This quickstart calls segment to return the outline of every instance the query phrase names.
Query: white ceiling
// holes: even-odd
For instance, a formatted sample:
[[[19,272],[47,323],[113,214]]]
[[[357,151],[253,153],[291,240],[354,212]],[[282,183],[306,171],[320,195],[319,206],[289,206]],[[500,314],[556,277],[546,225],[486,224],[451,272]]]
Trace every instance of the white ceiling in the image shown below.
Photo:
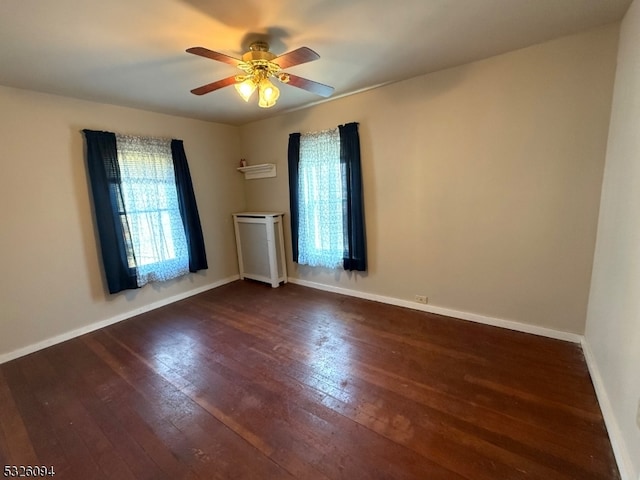
[[[336,87],[334,97],[488,57],[621,19],[632,0],[384,0],[54,0],[0,0],[0,84],[10,86],[225,123],[241,124],[321,101],[319,96],[285,85],[275,108],[260,109],[255,100],[245,104],[231,86],[200,97],[190,94],[191,89],[240,72],[232,66],[185,53],[186,48],[199,45],[239,58],[252,39],[267,39],[276,55],[305,45],[320,54],[320,60],[287,69],[291,73]]]

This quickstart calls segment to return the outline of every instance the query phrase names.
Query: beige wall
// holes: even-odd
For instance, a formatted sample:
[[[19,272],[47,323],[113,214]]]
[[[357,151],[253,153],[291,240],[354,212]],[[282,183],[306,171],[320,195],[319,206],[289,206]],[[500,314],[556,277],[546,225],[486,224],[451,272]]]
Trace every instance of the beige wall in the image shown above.
[[[583,334],[592,262],[616,56],[618,25],[612,25],[456,68],[423,76],[244,126],[241,131],[243,154],[251,163],[277,163],[277,178],[247,181],[247,208],[289,212],[286,157],[289,132],[323,130],[351,121],[360,122],[370,272],[364,275],[334,272],[288,264],[289,274],[294,278],[410,301],[416,293],[426,295],[433,306]],[[290,253],[290,231],[286,217],[288,248]]]
[[[586,345],[591,350],[606,397],[600,399],[604,409],[612,413],[608,427],[615,443],[619,445],[619,464],[626,469],[628,479],[640,479],[640,425],[636,424],[640,399],[640,219],[639,215],[640,195],[640,0],[635,0],[622,23],[610,129],[602,193],[602,197],[586,330]]]
[[[59,335],[142,308],[153,303],[238,274],[230,213],[244,208],[243,182],[235,169],[239,153],[239,128],[8,88],[0,87],[0,163],[1,173],[0,204],[2,208],[0,234],[1,267],[0,284],[0,356]],[[93,216],[85,168],[83,136],[80,132],[84,128],[184,139],[203,227],[210,270],[165,283],[150,285],[140,290],[114,295],[105,292],[93,223]]]

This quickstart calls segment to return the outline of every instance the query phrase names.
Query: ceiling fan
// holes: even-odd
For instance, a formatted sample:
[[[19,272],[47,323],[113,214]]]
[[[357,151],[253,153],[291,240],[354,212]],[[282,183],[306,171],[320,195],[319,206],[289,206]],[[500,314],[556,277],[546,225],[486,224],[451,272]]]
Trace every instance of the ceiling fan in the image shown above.
[[[243,54],[241,59],[236,58],[201,47],[193,47],[185,50],[189,53],[236,66],[245,73],[228,77],[191,90],[194,95],[203,95],[233,84],[241,97],[247,102],[257,88],[259,97],[258,106],[266,108],[274,105],[279,96],[279,89],[269,80],[274,78],[283,83],[312,92],[323,97],[329,97],[333,91],[333,87],[291,74],[283,72],[284,69],[319,59],[319,55],[308,47],[302,47],[279,56],[270,52],[268,43],[263,41],[255,41],[249,47],[249,51]]]

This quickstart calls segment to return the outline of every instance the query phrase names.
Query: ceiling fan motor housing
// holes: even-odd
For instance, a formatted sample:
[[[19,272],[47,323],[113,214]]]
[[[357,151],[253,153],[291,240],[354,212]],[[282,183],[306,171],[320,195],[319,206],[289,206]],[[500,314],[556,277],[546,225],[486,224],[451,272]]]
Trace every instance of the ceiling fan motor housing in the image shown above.
[[[249,62],[264,61],[269,62],[276,58],[276,55],[269,51],[269,47],[268,43],[264,42],[253,42],[249,47],[249,51],[242,55],[242,60],[245,62]]]

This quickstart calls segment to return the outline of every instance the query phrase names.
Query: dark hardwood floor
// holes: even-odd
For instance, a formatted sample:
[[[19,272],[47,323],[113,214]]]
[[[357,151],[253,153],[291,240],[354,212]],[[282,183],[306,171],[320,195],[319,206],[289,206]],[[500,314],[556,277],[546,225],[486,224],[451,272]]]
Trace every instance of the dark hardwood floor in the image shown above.
[[[1,365],[0,370],[0,465],[53,465],[56,479],[428,479],[510,480],[515,479],[615,479],[619,476],[581,348],[577,345],[324,292],[290,284],[274,289],[262,283],[239,281]]]

